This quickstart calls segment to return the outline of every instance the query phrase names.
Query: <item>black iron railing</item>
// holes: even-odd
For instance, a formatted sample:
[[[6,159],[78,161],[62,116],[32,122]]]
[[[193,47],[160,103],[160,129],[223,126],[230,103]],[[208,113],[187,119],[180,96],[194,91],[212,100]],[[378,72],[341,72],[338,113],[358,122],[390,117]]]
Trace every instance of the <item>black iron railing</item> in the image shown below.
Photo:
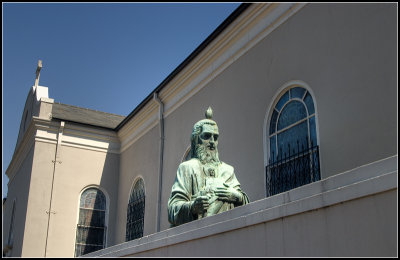
[[[75,257],[90,253],[104,248],[104,246],[106,235],[106,227],[104,226],[100,227],[88,226],[79,225],[78,223],[77,228],[77,234],[75,248]]]
[[[290,153],[290,145],[287,149],[288,153],[282,153],[281,149],[280,155],[276,157],[272,156],[273,159],[270,159],[270,163],[266,167],[266,177],[267,197],[293,189],[316,181],[320,180],[319,147],[311,144],[311,148],[307,147],[302,147],[301,151],[298,145],[296,153],[294,152]]]
[[[144,219],[145,201],[145,197],[144,190],[140,189],[142,190],[137,191],[135,195],[130,201],[128,205],[127,214],[126,237],[126,241],[128,241],[142,237],[143,237]]]

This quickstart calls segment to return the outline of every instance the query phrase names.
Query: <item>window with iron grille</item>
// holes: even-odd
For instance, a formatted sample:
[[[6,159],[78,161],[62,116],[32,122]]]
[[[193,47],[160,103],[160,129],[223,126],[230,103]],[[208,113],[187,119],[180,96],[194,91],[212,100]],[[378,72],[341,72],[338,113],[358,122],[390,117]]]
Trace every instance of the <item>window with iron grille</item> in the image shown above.
[[[145,192],[144,181],[140,178],[135,184],[131,192],[128,205],[127,212],[126,238],[126,241],[128,241],[139,238],[143,236],[144,219],[145,201]]]
[[[82,193],[80,200],[79,221],[78,219],[76,238],[75,257],[85,254],[105,248],[106,230],[106,198],[103,192],[96,188],[89,188]]]
[[[267,196],[271,196],[315,181],[320,180],[319,163],[319,148],[317,144],[316,123],[316,117],[313,99],[310,93],[304,88],[298,86],[289,89],[281,95],[274,108],[270,116],[270,122],[268,135],[269,151],[268,165],[266,167],[266,178]]]

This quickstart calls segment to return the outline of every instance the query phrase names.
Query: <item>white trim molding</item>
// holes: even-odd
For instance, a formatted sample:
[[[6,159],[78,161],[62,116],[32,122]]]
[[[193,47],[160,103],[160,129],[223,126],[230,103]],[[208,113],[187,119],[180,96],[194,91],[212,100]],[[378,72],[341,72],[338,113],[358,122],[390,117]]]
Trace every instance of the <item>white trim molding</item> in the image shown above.
[[[119,153],[119,140],[115,132],[111,130],[105,130],[84,126],[70,122],[66,122],[62,133],[63,137],[60,143],[61,146],[66,146],[83,149],[111,153]],[[35,141],[48,143],[57,144],[57,135],[59,130],[60,124],[55,121],[46,120],[38,118],[37,124],[35,125],[37,130],[35,137]]]
[[[6,171],[6,175],[7,175],[9,179],[8,186],[10,186],[16,174],[19,170],[22,164],[26,158],[28,154],[33,147],[35,142],[34,135],[35,137],[36,129],[35,124],[34,122],[35,118],[30,121],[30,122],[28,127],[23,136],[21,141],[18,144],[15,150],[11,161]]]
[[[6,173],[9,179],[8,185],[10,185],[15,176],[29,152],[36,143],[39,142],[62,146],[95,151],[106,153],[112,153],[119,154],[120,150],[120,142],[116,133],[111,130],[99,129],[69,122],[65,122],[62,132],[62,139],[58,140],[57,136],[58,136],[60,129],[60,122],[49,119],[46,119],[33,116],[25,133],[21,141],[18,145],[16,150],[8,167]]]

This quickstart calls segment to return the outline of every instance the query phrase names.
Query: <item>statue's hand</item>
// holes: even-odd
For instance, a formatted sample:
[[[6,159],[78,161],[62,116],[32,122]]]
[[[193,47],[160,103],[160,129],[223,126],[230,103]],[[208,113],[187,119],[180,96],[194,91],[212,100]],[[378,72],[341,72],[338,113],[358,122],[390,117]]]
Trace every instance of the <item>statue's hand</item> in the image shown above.
[[[201,214],[208,209],[209,205],[209,197],[207,196],[198,196],[194,201],[191,207],[191,210],[193,214]]]
[[[225,201],[230,203],[234,203],[238,204],[242,203],[243,197],[241,193],[232,187],[224,183],[224,187],[217,187],[215,191],[214,190],[215,195],[217,195],[219,200]]]

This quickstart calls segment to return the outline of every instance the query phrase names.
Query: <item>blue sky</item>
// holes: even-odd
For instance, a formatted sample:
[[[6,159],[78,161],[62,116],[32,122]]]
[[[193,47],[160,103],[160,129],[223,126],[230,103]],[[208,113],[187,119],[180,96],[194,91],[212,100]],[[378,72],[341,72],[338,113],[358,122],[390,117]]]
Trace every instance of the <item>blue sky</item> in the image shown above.
[[[239,3],[66,3],[2,3],[2,10],[2,74],[2,143],[3,199],[7,194],[8,179],[5,172],[11,160],[14,151],[25,101],[29,90],[34,84],[36,67],[39,59],[43,61],[39,85],[49,87],[49,96],[57,102],[127,116],[148,95],[241,4]]]

